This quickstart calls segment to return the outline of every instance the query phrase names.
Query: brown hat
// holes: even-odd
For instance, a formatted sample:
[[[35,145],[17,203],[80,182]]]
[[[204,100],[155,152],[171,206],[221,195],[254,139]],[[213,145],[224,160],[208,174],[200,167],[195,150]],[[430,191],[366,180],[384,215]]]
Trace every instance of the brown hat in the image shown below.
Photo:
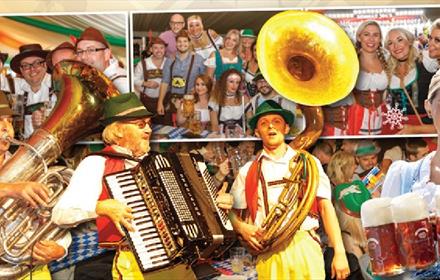
[[[52,56],[54,52],[59,51],[57,50],[69,49],[73,51],[75,51],[75,47],[69,42],[65,41],[56,47],[56,48],[49,52],[46,58],[46,62],[47,66],[51,69],[53,68],[52,60]]]
[[[76,43],[75,47],[77,47],[79,42],[83,40],[88,40],[95,41],[99,42],[103,44],[108,48],[109,48],[109,45],[107,41],[104,37],[102,33],[98,30],[92,27],[87,27],[89,28],[86,28],[77,40]]]
[[[9,115],[13,116],[13,111],[11,110],[9,102],[5,94],[1,90],[0,93],[0,116]]]
[[[8,53],[6,53],[0,52],[0,61],[4,64],[6,60],[8,57]]]
[[[184,29],[181,30],[177,33],[175,38],[176,38],[177,41],[177,38],[181,37],[185,37],[189,39],[190,39],[190,37],[188,31]]]
[[[34,56],[39,57],[43,59],[46,59],[46,57],[49,51],[45,50],[43,50],[41,45],[39,44],[26,44],[28,45],[23,45],[19,47],[19,54],[15,55],[11,60],[11,69],[16,73],[21,73],[20,70],[20,64],[23,59],[29,57]]]
[[[160,38],[159,37],[155,37],[153,38],[152,38],[149,44],[150,48],[153,44],[161,44],[165,46],[166,48],[168,44]]]

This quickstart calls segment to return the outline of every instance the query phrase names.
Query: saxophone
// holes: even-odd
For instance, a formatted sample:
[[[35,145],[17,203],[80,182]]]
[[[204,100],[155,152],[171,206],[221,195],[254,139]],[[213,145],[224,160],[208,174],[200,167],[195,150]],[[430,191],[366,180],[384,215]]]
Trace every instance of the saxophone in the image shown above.
[[[333,103],[348,95],[354,87],[359,70],[359,66],[355,49],[346,33],[332,20],[320,14],[306,11],[287,11],[275,15],[264,24],[257,39],[257,54],[259,67],[265,78],[274,89],[288,99],[300,104],[306,123],[306,128],[289,144],[299,152],[290,162],[289,169],[291,173],[290,178],[285,179],[287,182],[279,197],[277,204],[270,210],[262,225],[265,230],[260,241],[265,251],[272,250],[286,244],[295,234],[309,213],[315,199],[317,189],[319,182],[319,170],[314,157],[305,150],[314,144],[321,134],[324,124],[323,112],[321,106]],[[322,37],[319,32],[327,34]]]
[[[34,132],[24,145],[20,146],[11,158],[0,170],[0,182],[33,181],[38,181],[46,184],[51,192],[48,207],[36,209],[31,209],[20,199],[7,198],[0,200],[0,258],[4,263],[0,265],[0,279],[16,279],[28,273],[30,269],[27,263],[31,257],[32,246],[39,240],[44,239],[56,240],[65,234],[65,230],[58,227],[50,221],[52,208],[56,203],[70,179],[72,171],[61,167],[47,167],[60,156],[62,152],[74,144],[80,139],[98,130],[99,126],[98,120],[102,115],[104,102],[107,98],[118,95],[118,91],[106,76],[94,68],[77,61],[62,61],[54,67],[53,81],[60,89],[57,102],[55,107],[44,124]],[[16,141],[10,138],[11,143]]]

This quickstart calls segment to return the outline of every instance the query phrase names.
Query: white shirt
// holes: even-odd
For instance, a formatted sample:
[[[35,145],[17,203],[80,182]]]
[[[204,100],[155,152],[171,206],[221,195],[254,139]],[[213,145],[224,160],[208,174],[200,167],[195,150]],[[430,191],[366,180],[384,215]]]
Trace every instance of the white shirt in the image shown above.
[[[129,87],[129,85],[127,75],[127,71],[119,66],[119,63],[117,59],[111,57],[109,66],[103,71],[104,75],[108,77],[119,91],[122,94],[130,92]]]
[[[49,102],[49,109],[53,108],[56,102],[56,94],[50,94],[51,86],[51,75],[46,73],[41,83],[41,87],[37,92],[33,92],[30,85],[25,80],[20,78],[16,79],[16,95],[24,95],[27,91],[27,102],[23,105],[27,106],[43,102]],[[25,115],[24,120],[24,137],[29,138],[34,130],[32,123],[32,115]]]
[[[297,152],[289,146],[287,146],[287,150],[284,156],[279,159],[273,159],[263,150],[259,158],[263,157],[262,161],[261,168],[266,184],[286,178],[290,178],[289,163],[293,156],[295,156]],[[245,185],[246,177],[252,162],[248,162],[240,169],[231,189],[231,193],[234,198],[233,208],[238,209],[246,209],[247,205],[245,191]],[[331,189],[330,182],[321,165],[318,159],[312,156],[318,166],[319,176],[319,184],[317,188],[317,197],[323,198],[331,200]],[[268,202],[269,208],[274,207],[278,202],[278,198],[284,187],[284,184],[278,184],[267,188]],[[259,227],[265,219],[264,203],[262,199],[263,197],[261,183],[259,179],[258,192],[258,209],[255,224]],[[304,221],[300,228],[303,230],[311,230],[319,227],[319,223],[317,219],[312,218],[308,216]]]
[[[81,161],[74,173],[67,188],[54,208],[52,214],[52,221],[61,226],[71,227],[90,220],[96,219],[97,215],[95,209],[100,195],[102,191],[102,182],[104,173],[106,158],[98,155],[87,156],[83,161]],[[131,152],[124,148],[114,145],[112,146],[117,152],[131,155]],[[125,160],[125,169],[132,168],[138,164],[138,162],[129,160]]]
[[[136,66],[134,72],[133,78],[133,82],[137,89],[138,89],[142,92],[143,92],[149,97],[154,98],[158,98],[159,94],[160,86],[156,88],[147,88],[143,86],[144,78],[144,73],[142,65],[142,62],[139,62]],[[162,70],[166,61],[166,58],[163,59],[162,63],[158,69],[152,60],[151,56],[143,60],[145,60],[146,67],[146,71],[159,69]],[[162,76],[160,77],[152,78],[148,78],[148,81],[154,81],[158,83],[160,85],[162,80]]]

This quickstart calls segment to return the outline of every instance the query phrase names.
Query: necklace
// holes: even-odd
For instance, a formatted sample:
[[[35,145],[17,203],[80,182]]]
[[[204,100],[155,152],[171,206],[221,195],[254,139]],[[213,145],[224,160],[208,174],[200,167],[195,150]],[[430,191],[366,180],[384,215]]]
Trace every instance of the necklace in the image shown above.
[[[231,94],[231,93],[226,92],[226,98],[235,98],[236,96],[236,94],[234,93]]]

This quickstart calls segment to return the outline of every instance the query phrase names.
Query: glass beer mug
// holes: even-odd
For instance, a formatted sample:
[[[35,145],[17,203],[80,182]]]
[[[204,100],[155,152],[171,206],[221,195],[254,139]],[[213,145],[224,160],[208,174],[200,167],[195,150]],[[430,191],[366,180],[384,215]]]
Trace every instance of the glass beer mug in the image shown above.
[[[429,212],[426,204],[422,197],[416,193],[408,193],[394,198],[391,203],[391,208],[393,216],[393,220],[396,225],[396,240],[400,247],[399,252],[404,266],[409,270],[414,270],[427,268],[436,262],[436,256],[434,239],[432,227],[429,221]]]
[[[391,210],[391,198],[377,198],[366,201],[362,204],[361,211],[361,218],[363,227],[366,235],[368,252],[370,258],[371,270],[373,275],[382,276],[390,276],[400,274],[404,272],[401,260],[399,254],[399,247],[395,239],[395,226],[393,222]]]
[[[193,116],[195,110],[194,105],[195,101],[194,99],[194,95],[190,94],[185,94],[183,98],[183,114],[185,118],[188,118]]]

